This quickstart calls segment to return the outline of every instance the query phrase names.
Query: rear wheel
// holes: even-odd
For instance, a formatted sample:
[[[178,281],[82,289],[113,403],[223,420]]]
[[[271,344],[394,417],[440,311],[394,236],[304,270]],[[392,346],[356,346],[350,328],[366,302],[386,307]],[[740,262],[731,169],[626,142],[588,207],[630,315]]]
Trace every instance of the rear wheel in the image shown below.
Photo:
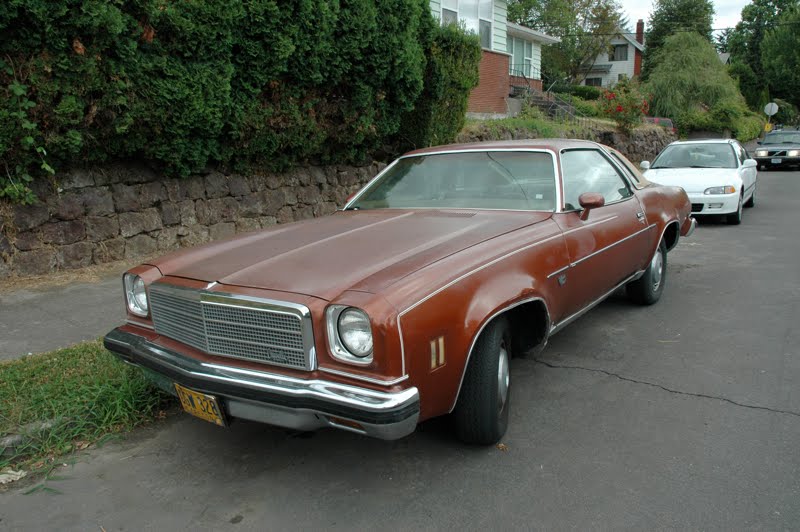
[[[742,220],[743,200],[743,196],[740,196],[736,212],[728,215],[726,219],[728,224],[733,225],[739,225]]]
[[[755,201],[756,191],[754,187],[751,197],[748,200],[748,201],[744,203],[744,207],[749,208],[751,208],[755,206]]]
[[[667,256],[666,245],[662,239],[651,261],[641,278],[626,285],[626,292],[630,299],[636,303],[643,305],[651,305],[658,301],[663,293],[666,277]]]
[[[505,317],[499,317],[492,321],[481,334],[475,346],[467,367],[463,383],[453,415],[458,436],[464,442],[483,445],[495,444],[502,438],[507,430],[510,393],[510,354],[511,340],[508,322]]]

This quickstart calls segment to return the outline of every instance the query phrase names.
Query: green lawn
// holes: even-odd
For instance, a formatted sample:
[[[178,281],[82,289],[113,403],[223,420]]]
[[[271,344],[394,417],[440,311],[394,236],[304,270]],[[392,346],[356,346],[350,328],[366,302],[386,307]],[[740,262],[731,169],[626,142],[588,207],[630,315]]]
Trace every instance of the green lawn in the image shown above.
[[[139,370],[123,363],[102,347],[102,341],[98,340],[43,354],[30,356],[17,360],[0,363],[0,438],[25,432],[27,427],[47,422],[47,428],[27,431],[24,445],[14,449],[13,453],[4,452],[0,460],[0,468],[64,454],[92,443],[109,434],[121,432],[153,419],[170,399],[153,387]]]

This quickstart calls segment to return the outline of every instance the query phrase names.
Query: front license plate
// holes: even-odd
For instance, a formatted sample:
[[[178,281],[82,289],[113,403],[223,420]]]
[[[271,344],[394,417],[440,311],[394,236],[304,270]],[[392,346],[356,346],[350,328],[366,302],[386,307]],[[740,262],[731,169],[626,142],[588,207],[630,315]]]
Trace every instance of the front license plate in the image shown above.
[[[780,164],[782,161],[782,159],[771,159],[771,164]]]
[[[176,383],[174,385],[183,408],[188,413],[206,421],[213,423],[220,426],[227,426],[218,401],[216,397],[191,390]]]

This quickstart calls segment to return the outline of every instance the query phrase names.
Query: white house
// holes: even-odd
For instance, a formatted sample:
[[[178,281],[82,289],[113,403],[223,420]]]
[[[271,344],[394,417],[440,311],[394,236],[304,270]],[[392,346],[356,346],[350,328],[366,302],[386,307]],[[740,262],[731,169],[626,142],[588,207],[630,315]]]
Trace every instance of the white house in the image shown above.
[[[467,29],[479,35],[483,51],[480,67],[480,82],[470,95],[468,109],[470,113],[502,115],[508,111],[506,101],[513,85],[524,82],[533,88],[541,88],[541,45],[559,42],[558,39],[507,21],[507,0],[430,0],[432,13],[444,24],[462,21]]]
[[[601,54],[596,58],[593,64],[587,66],[583,72],[585,77],[580,84],[601,87],[612,87],[619,81],[624,78],[630,79],[640,74],[644,49],[644,23],[641,19],[637,22],[635,34],[621,32],[610,41],[608,51]]]

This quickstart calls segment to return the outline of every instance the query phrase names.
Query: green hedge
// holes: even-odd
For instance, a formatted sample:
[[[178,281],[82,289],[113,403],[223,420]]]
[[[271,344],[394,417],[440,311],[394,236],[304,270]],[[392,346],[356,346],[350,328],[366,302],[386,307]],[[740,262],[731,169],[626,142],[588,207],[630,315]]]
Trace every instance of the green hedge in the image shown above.
[[[391,141],[422,93],[424,80],[431,80],[431,68],[426,69],[426,51],[438,66],[438,85],[447,85],[442,79],[454,73],[437,48],[447,37],[437,35],[428,0],[207,0],[200,2],[149,0],[7,0],[0,5],[0,156],[5,171],[0,174],[0,195],[20,202],[33,199],[20,185],[59,166],[133,156],[151,160],[173,175],[186,175],[212,165],[280,169],[299,162],[359,162]],[[462,91],[428,87],[426,100],[462,95]],[[467,86],[478,67],[466,76],[462,73],[454,85]],[[453,112],[462,109],[465,96],[452,104]],[[471,61],[454,61],[458,66],[472,65]],[[437,132],[432,138],[447,137]]]
[[[469,93],[479,82],[478,66],[481,59],[481,50],[479,38],[475,35],[466,34],[463,29],[453,24],[442,26],[433,25],[430,29],[429,47],[426,51],[427,65],[425,75],[424,90],[415,109],[407,115],[398,136],[402,150],[452,142],[464,127]]]

